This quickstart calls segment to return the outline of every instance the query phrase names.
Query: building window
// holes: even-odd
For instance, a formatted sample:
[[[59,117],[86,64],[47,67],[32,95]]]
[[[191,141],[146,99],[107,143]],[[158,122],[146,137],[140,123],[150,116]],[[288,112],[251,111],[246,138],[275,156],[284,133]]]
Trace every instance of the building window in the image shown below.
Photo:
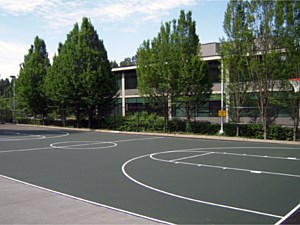
[[[216,60],[212,61],[208,61],[207,63],[208,75],[212,82],[215,83],[219,83],[221,82],[220,77],[220,62]]]
[[[125,89],[137,89],[137,77],[136,72],[128,72],[130,73],[126,73],[125,76]]]

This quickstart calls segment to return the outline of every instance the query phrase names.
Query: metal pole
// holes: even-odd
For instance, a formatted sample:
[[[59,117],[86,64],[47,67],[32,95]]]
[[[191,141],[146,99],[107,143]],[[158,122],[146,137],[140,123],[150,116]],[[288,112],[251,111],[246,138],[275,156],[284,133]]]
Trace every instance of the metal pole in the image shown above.
[[[224,78],[223,65],[223,61],[221,64],[221,110],[224,110]],[[219,133],[221,135],[225,134],[224,133],[224,118],[225,117],[221,116],[221,127]]]
[[[13,86],[13,119],[12,123],[14,123],[15,125],[16,121],[16,106],[15,91],[15,81],[16,77],[12,75],[13,76],[9,76],[12,78]]]

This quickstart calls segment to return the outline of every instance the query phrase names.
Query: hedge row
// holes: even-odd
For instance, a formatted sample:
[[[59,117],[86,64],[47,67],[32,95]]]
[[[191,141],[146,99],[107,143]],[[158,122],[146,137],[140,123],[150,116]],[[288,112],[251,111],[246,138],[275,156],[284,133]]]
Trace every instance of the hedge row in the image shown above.
[[[150,114],[143,112],[126,117],[116,116],[104,119],[97,124],[94,124],[93,128],[96,128],[125,131],[146,132],[165,132],[164,127],[164,119],[156,114]],[[210,122],[192,121],[189,128],[189,133],[192,133],[202,135],[218,135],[220,128],[220,124],[211,124]],[[240,128],[239,136],[247,138],[263,139],[263,128],[261,124],[247,124],[245,125],[240,125],[239,130]],[[293,140],[293,130],[290,128],[273,125],[269,127],[269,139],[278,140],[285,140],[289,141]],[[186,120],[172,119],[169,124],[167,132],[176,133],[186,133],[187,127]],[[226,136],[236,136],[236,125],[224,123],[224,131]],[[42,124],[42,120],[31,120],[28,119],[19,121],[19,123],[36,124]],[[62,121],[57,121],[53,120],[46,122],[50,125],[62,126]],[[76,120],[68,120],[66,124],[67,127],[76,127]],[[82,127],[87,127],[89,123],[85,120],[81,120]]]
[[[103,128],[112,129],[126,131],[134,131],[138,132],[142,131],[149,132],[164,132],[164,120],[156,114],[148,114],[145,112],[140,113],[136,113],[131,116],[123,118],[124,117],[117,117],[105,124],[109,125]],[[197,121],[193,121],[190,125],[190,133],[202,135],[218,135],[220,128],[220,124],[213,124],[209,122]],[[238,136],[248,138],[263,139],[263,126],[260,124],[245,124],[239,126],[240,131]],[[269,139],[276,140],[286,140],[290,141],[293,140],[293,132],[292,128],[290,128],[279,126],[271,125],[269,128]],[[177,119],[173,119],[169,122],[169,126],[167,132],[186,133],[187,128],[186,121]],[[224,131],[226,136],[236,136],[236,124],[229,124],[225,123],[224,126]]]

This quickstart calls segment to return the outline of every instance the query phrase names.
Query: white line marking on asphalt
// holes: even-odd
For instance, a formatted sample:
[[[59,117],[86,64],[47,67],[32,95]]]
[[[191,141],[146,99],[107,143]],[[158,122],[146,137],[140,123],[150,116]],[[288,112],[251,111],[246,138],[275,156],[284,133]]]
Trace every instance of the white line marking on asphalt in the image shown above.
[[[202,154],[201,154],[190,156],[177,159],[173,159],[169,161],[171,162],[174,162],[183,160],[192,158],[205,156],[208,155],[214,154],[214,152],[210,152]]]
[[[173,223],[168,222],[146,216],[128,211],[121,209],[120,209],[103,204],[95,202],[81,198],[53,190],[36,185],[26,182],[19,180],[3,175],[0,174],[0,177],[10,180],[26,185],[46,191],[52,193],[56,194],[72,199],[76,200],[93,205],[113,210],[117,212],[119,212],[134,216],[144,219],[149,220],[155,222],[171,225],[173,225]]]
[[[125,176],[133,182],[146,188],[163,194],[182,199],[203,204],[208,205],[219,207],[233,210],[245,212],[255,214],[271,217],[278,218],[282,218],[282,216],[277,215],[258,211],[247,209],[236,207],[231,206],[212,202],[195,199],[187,197],[173,193],[156,188],[143,183],[135,179],[127,173],[126,168],[126,166],[136,160],[147,157],[150,157],[151,154],[146,154],[148,155],[144,155],[137,157],[133,158],[125,162],[122,166],[122,171]]]
[[[59,142],[50,144],[51,148],[66,149],[78,150],[82,149],[89,150],[100,149],[116,147],[117,145],[118,144],[113,142],[97,141],[70,141],[66,142]],[[88,146],[96,145],[100,145],[103,144],[111,144],[107,146],[90,147]],[[81,148],[81,147],[85,147],[86,148]],[[83,144],[80,144],[81,143]],[[68,145],[69,144],[71,145]]]
[[[201,167],[205,167],[209,168],[220,169],[224,170],[224,167],[226,170],[230,170],[244,172],[249,172],[255,174],[263,174],[281,176],[300,178],[300,175],[296,174],[280,173],[276,172],[264,171],[258,171],[250,169],[237,168],[233,167],[227,167],[214,165],[208,164],[201,164]],[[155,153],[149,155],[150,158],[157,161],[165,162],[170,163],[174,163],[174,161],[173,160],[169,160],[161,159],[154,156],[167,153],[185,152],[184,151],[184,150],[181,150],[177,151],[171,151]],[[177,165],[179,164],[193,166],[199,166],[199,164],[197,163],[192,163],[180,161],[175,161]],[[241,154],[224,153],[220,153],[214,152],[214,154],[229,155],[240,156]],[[280,157],[268,157],[268,159],[279,159],[283,160],[284,159],[289,160],[288,158]],[[259,157],[256,155],[247,155],[250,157]],[[194,158],[200,155],[198,155],[198,154],[194,156]],[[188,157],[192,159],[192,156]],[[185,151],[188,152],[192,152],[190,151]],[[211,148],[214,149],[216,148]],[[202,151],[197,151],[200,152]]]
[[[36,148],[26,149],[12,150],[6,150],[0,151],[0,155],[2,153],[6,153],[21,152],[36,151],[50,149],[52,149],[52,147],[44,147],[40,148]]]
[[[118,142],[116,143],[123,142],[138,141],[148,140],[163,139],[166,137],[151,137],[149,138],[143,138],[129,139],[124,140],[110,141],[113,142]]]
[[[21,135],[25,138],[0,138],[0,142],[17,141],[28,141],[35,140],[46,139],[59,138],[64,137],[69,135],[69,133],[67,132],[56,132],[62,134],[60,135],[48,136],[35,134],[25,133],[18,133],[10,132],[11,133],[19,135]],[[26,138],[26,136],[30,137],[31,138]],[[5,132],[8,133],[10,133],[9,132]]]
[[[300,208],[300,204],[299,204],[293,209],[285,216],[274,225],[279,225],[283,222],[295,212]]]

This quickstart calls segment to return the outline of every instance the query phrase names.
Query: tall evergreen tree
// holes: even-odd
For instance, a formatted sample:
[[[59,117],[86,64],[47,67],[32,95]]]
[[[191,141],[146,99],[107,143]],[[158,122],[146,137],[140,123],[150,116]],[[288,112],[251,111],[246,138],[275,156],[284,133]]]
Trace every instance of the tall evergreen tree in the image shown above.
[[[16,82],[16,87],[17,97],[26,107],[34,116],[41,115],[44,120],[47,116],[48,110],[48,99],[45,93],[44,80],[47,73],[47,70],[50,65],[46,48],[45,42],[37,36],[34,40],[34,44],[30,48],[27,55],[24,56],[24,61],[21,65],[20,73]]]

